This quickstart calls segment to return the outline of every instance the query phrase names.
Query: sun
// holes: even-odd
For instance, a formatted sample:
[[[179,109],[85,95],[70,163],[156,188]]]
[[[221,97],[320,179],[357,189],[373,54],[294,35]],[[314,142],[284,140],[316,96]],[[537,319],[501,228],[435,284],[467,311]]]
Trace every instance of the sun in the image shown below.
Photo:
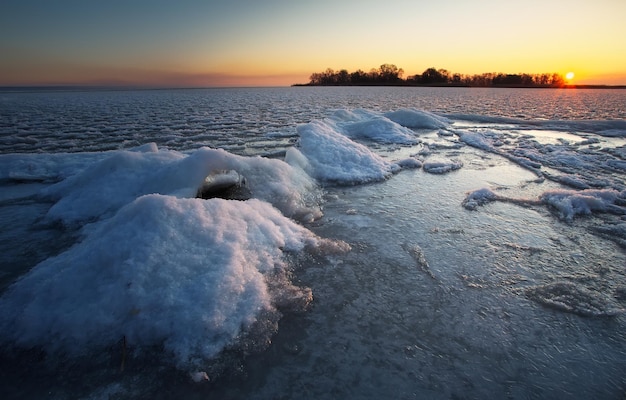
[[[572,80],[575,76],[574,72],[567,72],[565,76],[566,79],[568,80]]]

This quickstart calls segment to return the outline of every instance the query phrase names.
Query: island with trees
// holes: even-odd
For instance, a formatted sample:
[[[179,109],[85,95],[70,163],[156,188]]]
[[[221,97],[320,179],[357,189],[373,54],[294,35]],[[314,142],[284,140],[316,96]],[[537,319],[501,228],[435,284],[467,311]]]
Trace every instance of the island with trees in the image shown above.
[[[486,73],[470,75],[452,73],[445,69],[428,68],[422,73],[403,78],[404,70],[393,64],[383,64],[378,68],[372,68],[368,73],[361,70],[350,72],[345,69],[337,71],[329,68],[322,72],[310,74],[309,83],[293,85],[297,86],[441,86],[464,87],[495,87],[546,88],[557,88],[590,87],[590,85],[569,85],[561,74],[555,73],[530,74],[526,73],[509,74],[505,73]],[[602,85],[594,85],[593,87],[606,87]]]

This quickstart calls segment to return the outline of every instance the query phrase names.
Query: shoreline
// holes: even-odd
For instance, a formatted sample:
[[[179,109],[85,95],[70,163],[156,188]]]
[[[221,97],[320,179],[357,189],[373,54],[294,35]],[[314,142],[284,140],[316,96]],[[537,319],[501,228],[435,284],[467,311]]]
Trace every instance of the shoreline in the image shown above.
[[[552,86],[526,85],[503,85],[477,86],[458,84],[411,84],[407,83],[389,84],[366,84],[344,85],[337,84],[335,85],[313,84],[306,83],[308,84],[294,84],[290,87],[431,87],[454,88],[489,88],[524,89],[626,89],[626,85],[601,85],[603,84],[582,85],[570,84],[572,85]]]

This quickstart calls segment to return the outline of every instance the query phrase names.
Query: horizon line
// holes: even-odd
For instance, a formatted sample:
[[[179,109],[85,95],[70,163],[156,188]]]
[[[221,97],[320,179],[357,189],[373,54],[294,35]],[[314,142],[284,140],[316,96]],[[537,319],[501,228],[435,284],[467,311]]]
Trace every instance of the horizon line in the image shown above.
[[[251,85],[237,86],[233,85],[221,86],[150,85],[134,84],[121,85],[111,84],[56,84],[10,85],[0,85],[0,92],[7,92],[66,91],[114,91],[137,90],[191,90],[214,89],[243,89],[266,88],[314,87],[426,87],[457,88],[478,89],[476,88],[513,89],[602,89],[626,89],[626,84],[610,85],[612,84],[567,84],[560,86],[545,87],[531,86],[508,86],[504,85],[488,86],[438,85],[387,85],[383,84],[377,85],[312,85],[308,83],[295,83],[287,85]]]

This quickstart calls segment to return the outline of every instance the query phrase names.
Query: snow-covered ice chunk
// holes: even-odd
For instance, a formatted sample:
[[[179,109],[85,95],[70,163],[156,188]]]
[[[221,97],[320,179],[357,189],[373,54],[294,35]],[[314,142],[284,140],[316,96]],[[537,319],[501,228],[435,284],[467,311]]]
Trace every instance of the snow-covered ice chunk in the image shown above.
[[[175,162],[184,158],[183,154],[176,152],[153,152],[145,153],[126,151],[120,151],[101,161],[94,163],[79,173],[45,189],[42,194],[57,200],[48,213],[49,218],[70,223],[95,219],[101,216],[109,216],[120,208],[143,194],[156,193],[167,193],[167,189],[180,189],[190,182],[178,182],[179,186],[173,181],[166,182],[164,177]],[[200,181],[204,177],[195,177]]]
[[[142,195],[156,193],[172,195],[183,198],[195,197],[199,189],[206,184],[206,178],[218,172],[234,171],[246,181],[247,188],[253,197],[270,202],[282,211],[285,215],[299,219],[309,220],[321,217],[318,188],[316,182],[303,171],[280,160],[257,157],[242,157],[219,149],[202,148],[188,155],[173,151],[140,152],[120,151],[73,176],[46,189],[43,194],[59,201],[48,211],[48,217],[72,223],[109,216],[117,210]]]
[[[376,117],[369,120],[347,124],[343,128],[348,136],[355,139],[367,139],[383,143],[412,144],[416,144],[420,142],[413,131],[398,124],[384,117]]]
[[[345,184],[356,184],[384,180],[392,174],[393,166],[365,146],[355,142],[335,130],[331,124],[323,121],[314,121],[310,123],[299,125],[297,129],[299,135],[298,148],[299,152],[306,157],[308,164],[307,172],[312,176],[322,182]]]
[[[495,201],[500,197],[488,188],[483,188],[474,191],[468,194],[464,200],[462,204],[466,209],[470,210],[474,210],[478,207],[491,202]]]
[[[480,132],[464,131],[454,131],[458,135],[460,140],[468,145],[482,150],[489,151],[494,151],[494,147],[492,141]]]
[[[107,151],[103,152],[61,153],[28,153],[0,154],[0,181],[16,181],[20,182],[29,181],[56,182],[67,178],[80,172],[95,163],[118,153],[118,151]],[[133,152],[148,153],[157,151],[157,147],[155,143],[149,143],[127,150]]]
[[[382,143],[413,144],[419,143],[420,139],[416,137],[416,132],[395,122],[383,115],[372,111],[360,109],[351,110],[341,109],[336,111],[323,122],[331,126],[338,133],[349,137],[355,140],[369,140]]]
[[[423,167],[424,171],[429,173],[436,174],[442,174],[456,170],[462,168],[463,163],[459,161],[428,161],[423,163]]]
[[[409,157],[409,158],[402,159],[398,161],[396,161],[396,164],[402,168],[409,169],[418,169],[422,167],[423,163],[419,160],[413,157]]]
[[[416,129],[435,129],[444,128],[451,124],[451,121],[446,118],[426,111],[408,108],[406,109],[401,109],[396,111],[385,113],[384,116],[393,121],[405,127]]]
[[[570,190],[554,190],[543,193],[541,197],[541,201],[559,211],[560,218],[570,221],[577,215],[587,215],[593,212],[604,212],[613,211],[621,213],[626,213],[625,209],[614,204],[620,199],[622,203],[626,201],[626,192],[621,192],[611,189],[598,190],[592,189],[578,191]]]

